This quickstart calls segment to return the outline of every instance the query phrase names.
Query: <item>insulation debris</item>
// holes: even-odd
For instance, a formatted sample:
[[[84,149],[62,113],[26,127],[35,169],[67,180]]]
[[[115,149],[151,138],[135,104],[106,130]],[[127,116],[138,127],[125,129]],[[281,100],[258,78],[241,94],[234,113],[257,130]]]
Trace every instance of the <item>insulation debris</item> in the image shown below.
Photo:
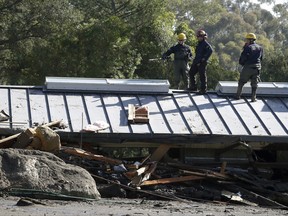
[[[82,131],[87,132],[100,132],[98,131],[104,130],[110,127],[111,126],[107,123],[103,121],[97,121],[92,124],[89,124],[84,127]]]

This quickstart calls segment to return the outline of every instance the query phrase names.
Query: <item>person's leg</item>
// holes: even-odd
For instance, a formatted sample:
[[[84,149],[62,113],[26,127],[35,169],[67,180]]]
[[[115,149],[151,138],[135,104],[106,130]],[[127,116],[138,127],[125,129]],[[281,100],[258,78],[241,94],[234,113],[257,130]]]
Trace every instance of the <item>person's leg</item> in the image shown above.
[[[174,81],[175,85],[172,87],[178,89],[180,88],[180,73],[181,75],[180,69],[182,68],[180,68],[178,63],[176,61],[174,64]]]
[[[196,79],[195,77],[198,72],[198,66],[196,64],[192,64],[192,65],[189,71],[189,90],[196,91],[197,89]]]
[[[184,71],[183,75],[184,85],[185,83],[185,88],[189,89],[188,88],[190,87],[189,72],[189,68],[190,70],[188,63],[185,63],[183,70]]]
[[[200,79],[201,84],[200,93],[206,93],[207,89],[207,78],[206,71],[207,63],[201,63],[199,67],[199,71]]]
[[[235,99],[239,100],[240,99],[241,99],[242,90],[245,83],[240,82],[240,81],[239,79],[238,84],[237,91],[235,97]]]
[[[246,83],[247,83],[250,78],[250,71],[247,67],[243,67],[241,73],[240,72],[240,77],[238,83],[237,91],[235,96],[235,100],[236,98],[237,100],[241,98],[242,91],[243,87],[245,84]]]
[[[181,88],[185,89],[189,88],[188,82],[189,84],[189,79],[188,75],[189,67],[187,63],[185,62],[187,61],[179,61],[179,66],[180,80],[182,77],[183,83],[184,86],[181,85]],[[181,84],[181,81],[180,82]]]
[[[253,72],[253,73],[251,77],[251,87],[252,91],[251,98],[251,102],[255,102],[257,101],[256,94],[257,89],[259,80],[259,76],[260,74],[258,69],[255,69]]]

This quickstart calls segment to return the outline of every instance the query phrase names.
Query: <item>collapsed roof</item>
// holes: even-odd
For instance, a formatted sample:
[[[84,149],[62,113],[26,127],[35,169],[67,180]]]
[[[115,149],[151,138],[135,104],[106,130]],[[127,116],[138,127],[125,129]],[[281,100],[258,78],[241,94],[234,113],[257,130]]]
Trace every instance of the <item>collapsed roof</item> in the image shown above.
[[[145,142],[154,143],[168,143],[181,145],[231,143],[239,141],[273,144],[288,143],[288,83],[260,83],[258,91],[258,101],[252,104],[248,95],[250,86],[246,84],[243,89],[244,97],[239,100],[233,100],[233,92],[236,92],[237,82],[219,82],[216,91],[211,91],[204,95],[199,95],[195,93],[169,89],[169,82],[164,80],[147,80],[143,81],[139,80],[111,80],[106,79],[74,78],[46,78],[46,86],[0,86],[0,109],[10,116],[9,120],[0,122],[0,134],[5,136],[36,125],[58,120],[63,120],[67,127],[57,131],[64,140],[105,143]],[[132,124],[128,121],[128,108],[129,104],[149,107],[149,121],[144,123]],[[94,133],[83,133],[83,129],[90,125],[98,125],[105,122],[108,126]]]

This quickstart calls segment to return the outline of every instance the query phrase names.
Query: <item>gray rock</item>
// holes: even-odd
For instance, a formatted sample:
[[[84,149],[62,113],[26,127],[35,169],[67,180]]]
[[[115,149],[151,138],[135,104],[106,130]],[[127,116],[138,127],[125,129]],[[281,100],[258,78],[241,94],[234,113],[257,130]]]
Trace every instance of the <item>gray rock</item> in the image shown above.
[[[0,149],[0,189],[15,188],[39,190],[47,192],[58,193],[64,195],[88,198],[96,199],[100,199],[100,195],[97,189],[96,184],[89,172],[82,168],[74,165],[67,164],[62,160],[53,154],[36,150],[14,149]]]

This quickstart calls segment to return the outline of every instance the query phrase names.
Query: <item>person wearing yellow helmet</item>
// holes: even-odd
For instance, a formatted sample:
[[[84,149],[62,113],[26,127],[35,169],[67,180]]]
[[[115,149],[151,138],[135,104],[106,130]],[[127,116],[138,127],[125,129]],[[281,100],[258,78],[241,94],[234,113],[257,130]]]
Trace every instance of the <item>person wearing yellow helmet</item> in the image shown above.
[[[198,30],[196,35],[198,40],[198,43],[196,47],[195,52],[196,55],[191,66],[189,73],[190,83],[190,87],[187,89],[190,91],[197,91],[197,86],[195,77],[197,73],[199,73],[200,81],[200,89],[199,94],[206,94],[207,88],[207,77],[206,73],[207,63],[213,51],[212,47],[208,42],[207,40],[206,40],[208,36],[206,32],[205,31],[201,29],[202,30]]]
[[[242,65],[242,69],[240,75],[240,79],[239,77],[237,92],[235,98],[237,100],[241,98],[242,90],[244,85],[250,80],[251,80],[251,90],[252,88],[251,102],[253,102],[257,101],[256,96],[256,92],[260,78],[261,63],[263,58],[263,49],[260,45],[256,44],[256,35],[253,33],[248,33],[245,37],[245,44],[242,52],[239,59],[239,64]]]
[[[256,40],[256,35],[253,33],[248,33],[245,38],[249,40]]]
[[[178,36],[178,41],[183,41],[187,39],[185,34],[184,33],[180,33]]]
[[[181,33],[177,35],[178,43],[175,45],[169,48],[166,52],[162,54],[162,59],[164,60],[168,58],[173,52],[174,56],[174,83],[176,84],[171,87],[173,88],[180,89],[180,85],[181,77],[182,77],[184,85],[185,85],[184,89],[188,88],[189,84],[189,76],[188,74],[189,70],[189,66],[188,62],[192,59],[192,54],[191,50],[189,46],[185,44],[186,38],[187,40],[185,33]]]

